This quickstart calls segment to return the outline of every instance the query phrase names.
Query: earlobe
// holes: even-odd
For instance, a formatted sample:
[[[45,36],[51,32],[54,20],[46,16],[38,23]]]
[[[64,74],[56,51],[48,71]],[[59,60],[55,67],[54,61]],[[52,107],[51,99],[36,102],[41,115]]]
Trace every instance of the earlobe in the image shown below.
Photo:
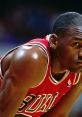
[[[50,47],[53,49],[56,49],[58,41],[57,40],[57,35],[55,34],[51,34],[49,38]]]

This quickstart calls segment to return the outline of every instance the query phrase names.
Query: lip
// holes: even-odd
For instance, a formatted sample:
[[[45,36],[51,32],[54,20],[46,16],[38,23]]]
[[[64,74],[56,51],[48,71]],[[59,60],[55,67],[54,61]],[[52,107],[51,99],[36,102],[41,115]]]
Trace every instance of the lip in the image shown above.
[[[77,64],[82,64],[82,61],[77,61]]]

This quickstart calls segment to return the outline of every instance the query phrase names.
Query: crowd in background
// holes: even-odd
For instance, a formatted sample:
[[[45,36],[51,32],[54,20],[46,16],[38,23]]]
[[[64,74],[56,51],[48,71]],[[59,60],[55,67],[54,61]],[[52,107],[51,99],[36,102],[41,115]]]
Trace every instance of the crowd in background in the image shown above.
[[[63,11],[57,11],[57,9],[52,7],[54,5],[50,6],[49,4],[44,6],[45,5],[40,5],[32,3],[29,6],[27,1],[26,4],[19,4],[16,2],[15,1],[15,5],[13,1],[13,5],[9,6],[9,3],[6,2],[7,4],[6,8],[5,5],[2,9],[0,8],[3,11],[0,11],[1,15],[0,13],[0,56],[1,56],[9,50],[24,43],[25,43],[31,39],[41,37],[43,37],[48,34],[51,33],[53,23],[53,19],[59,14]],[[80,96],[78,101],[74,106],[70,114],[70,117],[82,117],[82,100],[82,96]]]

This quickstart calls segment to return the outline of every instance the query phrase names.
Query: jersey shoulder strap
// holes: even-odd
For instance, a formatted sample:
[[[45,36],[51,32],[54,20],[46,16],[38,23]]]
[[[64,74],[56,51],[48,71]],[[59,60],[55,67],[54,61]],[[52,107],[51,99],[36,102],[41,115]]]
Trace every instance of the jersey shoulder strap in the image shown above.
[[[78,83],[80,79],[81,73],[76,73],[75,77],[73,81],[73,85],[79,84]]]

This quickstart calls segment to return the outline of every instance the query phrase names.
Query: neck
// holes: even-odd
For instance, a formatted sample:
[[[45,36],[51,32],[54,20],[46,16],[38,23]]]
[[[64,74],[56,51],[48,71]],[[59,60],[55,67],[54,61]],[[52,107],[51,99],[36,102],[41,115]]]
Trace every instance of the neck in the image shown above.
[[[52,60],[51,61],[51,74],[53,74],[54,75],[60,73],[58,74],[63,73],[68,69],[65,69],[64,67],[62,67],[58,60],[58,57],[56,60],[56,58]],[[68,71],[69,71],[70,70],[68,70]]]
[[[67,69],[65,68],[66,67],[62,65],[61,62],[60,58],[58,54],[58,51],[56,50],[51,50],[51,54],[52,52],[51,57],[51,72],[52,74],[61,73],[65,72]],[[54,55],[54,53],[55,53],[55,54]],[[68,71],[69,71],[70,70],[68,70]]]

